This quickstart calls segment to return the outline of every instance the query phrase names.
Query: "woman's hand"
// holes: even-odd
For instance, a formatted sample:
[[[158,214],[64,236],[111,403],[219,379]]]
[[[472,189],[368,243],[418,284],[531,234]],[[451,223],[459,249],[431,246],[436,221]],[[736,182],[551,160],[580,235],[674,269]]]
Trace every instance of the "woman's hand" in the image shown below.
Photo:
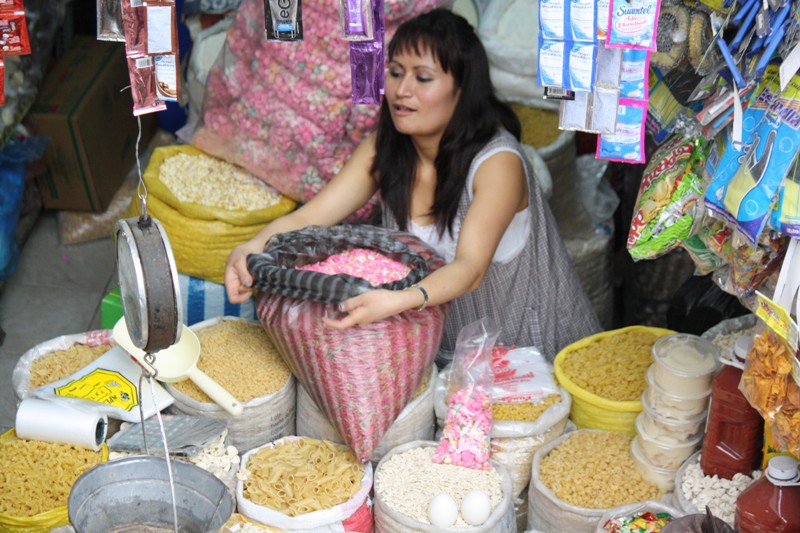
[[[375,289],[346,300],[339,305],[339,312],[346,313],[340,320],[327,317],[323,317],[323,322],[328,326],[341,330],[358,325],[363,325],[378,321],[411,308],[421,305],[423,296],[417,291],[393,291],[382,289]]]
[[[228,300],[232,303],[243,303],[249,298],[252,292],[253,280],[247,268],[246,260],[248,255],[252,253],[259,253],[263,251],[263,243],[254,240],[250,240],[238,246],[232,250],[227,259],[224,274],[224,279]]]

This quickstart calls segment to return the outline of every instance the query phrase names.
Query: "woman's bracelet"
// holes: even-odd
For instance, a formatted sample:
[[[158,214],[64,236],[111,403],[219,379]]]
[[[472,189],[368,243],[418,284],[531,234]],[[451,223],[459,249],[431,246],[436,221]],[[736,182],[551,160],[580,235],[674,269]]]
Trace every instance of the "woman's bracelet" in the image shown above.
[[[414,284],[408,288],[410,288],[419,290],[423,297],[423,303],[418,307],[413,309],[416,311],[420,311],[424,310],[427,306],[429,302],[429,296],[427,291],[421,286],[417,284]]]

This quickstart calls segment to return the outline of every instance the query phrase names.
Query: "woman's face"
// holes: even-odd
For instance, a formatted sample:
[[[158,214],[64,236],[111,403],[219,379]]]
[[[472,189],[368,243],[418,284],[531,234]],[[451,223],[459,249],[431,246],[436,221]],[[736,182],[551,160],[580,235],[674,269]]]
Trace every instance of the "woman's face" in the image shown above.
[[[395,127],[398,131],[407,135],[424,137],[431,136],[441,136],[449,123],[456,107],[460,93],[456,88],[454,79],[451,73],[445,73],[429,51],[425,50],[419,54],[412,52],[399,52],[389,61],[385,87],[385,95]]]

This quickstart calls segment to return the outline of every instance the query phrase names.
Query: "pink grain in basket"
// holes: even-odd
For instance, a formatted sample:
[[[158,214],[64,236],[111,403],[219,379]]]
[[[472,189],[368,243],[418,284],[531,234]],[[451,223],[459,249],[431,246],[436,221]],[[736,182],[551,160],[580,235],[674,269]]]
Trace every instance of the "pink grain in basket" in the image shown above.
[[[322,261],[298,267],[297,270],[307,270],[331,275],[340,274],[346,274],[367,280],[371,285],[376,286],[400,280],[408,276],[411,270],[410,266],[395,260],[391,259],[376,251],[364,248],[354,248],[341,253],[332,255]]]

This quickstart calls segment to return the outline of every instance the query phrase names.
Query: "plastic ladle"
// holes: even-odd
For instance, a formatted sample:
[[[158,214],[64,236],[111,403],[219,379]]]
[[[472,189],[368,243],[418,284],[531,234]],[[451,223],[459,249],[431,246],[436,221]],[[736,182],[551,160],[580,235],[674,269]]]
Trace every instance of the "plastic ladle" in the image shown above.
[[[129,335],[124,316],[115,324],[112,334],[116,343],[137,360],[142,367],[155,369],[157,380],[165,382],[177,382],[190,379],[215,402],[232,415],[237,416],[242,413],[243,407],[241,403],[220,385],[196,366],[200,355],[200,347],[199,340],[194,332],[183,324],[179,342],[169,347],[154,353],[155,362],[151,364],[144,358],[147,353],[135,346]]]

